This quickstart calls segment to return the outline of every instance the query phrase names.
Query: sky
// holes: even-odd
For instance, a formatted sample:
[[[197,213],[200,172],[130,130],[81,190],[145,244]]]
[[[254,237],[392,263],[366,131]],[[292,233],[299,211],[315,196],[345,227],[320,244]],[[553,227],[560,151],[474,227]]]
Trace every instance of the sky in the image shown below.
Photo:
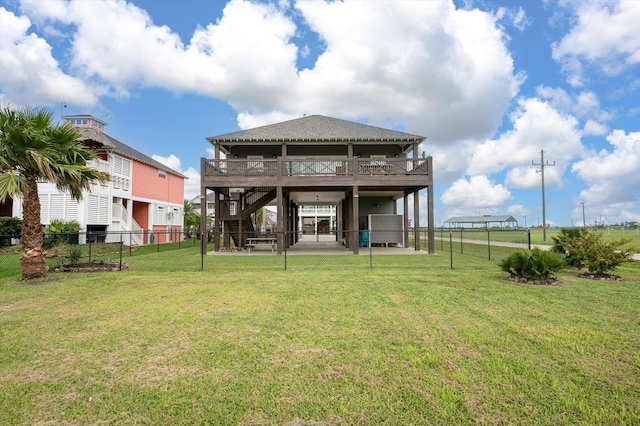
[[[106,133],[187,176],[185,198],[199,194],[200,157],[212,158],[212,147],[204,138],[313,114],[330,116],[428,137],[418,149],[433,157],[436,226],[453,216],[490,214],[514,216],[522,226],[542,225],[542,168],[548,225],[565,226],[585,224],[640,222],[640,0],[415,0],[299,1],[119,0],[0,0],[0,105],[48,107],[57,115],[90,114],[108,123]],[[426,213],[426,197],[421,197],[421,209]]]

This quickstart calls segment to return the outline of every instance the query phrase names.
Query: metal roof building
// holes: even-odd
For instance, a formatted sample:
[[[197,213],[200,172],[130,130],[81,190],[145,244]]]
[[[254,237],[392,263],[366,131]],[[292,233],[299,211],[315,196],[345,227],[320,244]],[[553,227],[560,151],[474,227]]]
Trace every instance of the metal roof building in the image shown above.
[[[471,224],[472,226],[476,224],[481,224],[486,227],[488,227],[490,223],[499,223],[502,227],[505,223],[512,226],[517,224],[517,220],[513,216],[507,215],[500,215],[496,216],[490,215],[484,215],[480,216],[468,216],[452,217],[448,219],[443,223],[462,227],[465,224]]]

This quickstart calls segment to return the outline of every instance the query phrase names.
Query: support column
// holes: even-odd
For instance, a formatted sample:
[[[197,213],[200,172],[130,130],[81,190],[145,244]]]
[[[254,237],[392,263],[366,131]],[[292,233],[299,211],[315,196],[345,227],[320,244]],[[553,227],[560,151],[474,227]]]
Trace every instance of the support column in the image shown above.
[[[351,246],[354,254],[359,254],[359,191],[358,186],[353,185],[352,207],[351,226],[349,238],[351,242]]]
[[[277,194],[276,198],[277,212],[276,231],[277,243],[277,253],[282,255],[284,244],[284,240],[283,236],[284,228],[284,217],[283,190],[282,186],[277,186],[276,189]]]
[[[404,243],[403,247],[408,249],[409,245],[409,232],[408,221],[409,215],[408,200],[408,196],[407,192],[405,192],[403,198],[403,214],[404,222],[405,222],[403,227],[404,231]]]
[[[420,224],[419,195],[419,191],[415,191],[414,193],[414,242],[415,250],[418,251],[420,250],[420,231],[419,233]],[[414,165],[417,158],[418,160],[418,151],[419,143],[413,143],[413,149],[412,156],[414,160]]]
[[[430,155],[427,159],[427,164],[428,170],[430,174],[432,184],[427,187],[427,193],[428,197],[427,201],[428,221],[428,249],[430,254],[435,254],[435,230],[434,207],[434,196],[433,173],[432,158]]]
[[[343,222],[343,236],[345,243],[345,247],[350,250],[352,249],[350,235],[351,219],[353,212],[353,207],[352,209],[353,201],[352,194],[349,190],[346,195],[344,202],[345,208],[345,214]]]
[[[420,224],[419,217],[420,219],[419,198],[419,191],[414,191],[414,230],[415,248],[416,252],[420,250]]]
[[[213,226],[214,248],[215,252],[220,251],[221,220],[220,218],[222,214],[221,212],[220,193],[216,191],[213,192],[214,200],[214,221]],[[205,200],[206,203],[206,197]]]

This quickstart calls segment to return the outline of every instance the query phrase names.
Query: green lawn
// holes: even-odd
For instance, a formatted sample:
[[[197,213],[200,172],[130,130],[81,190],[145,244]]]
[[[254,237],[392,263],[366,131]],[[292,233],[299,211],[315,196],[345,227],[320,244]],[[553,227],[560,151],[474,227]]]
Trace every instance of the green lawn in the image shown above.
[[[617,272],[625,278],[622,282],[593,282],[575,278],[575,272],[563,274],[559,287],[516,285],[507,281],[494,263],[456,256],[457,268],[417,268],[322,270],[302,267],[311,259],[297,259],[299,269],[173,272],[128,271],[113,273],[51,275],[47,280],[31,284],[0,277],[0,424],[279,424],[302,425],[375,424],[639,424],[640,414],[640,261],[627,264]],[[131,262],[146,262],[151,256],[133,256]]]

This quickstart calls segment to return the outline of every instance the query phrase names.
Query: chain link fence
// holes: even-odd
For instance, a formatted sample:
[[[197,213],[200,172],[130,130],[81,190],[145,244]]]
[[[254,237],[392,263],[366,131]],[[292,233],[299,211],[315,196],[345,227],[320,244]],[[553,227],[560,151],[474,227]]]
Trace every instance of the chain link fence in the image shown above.
[[[520,248],[530,248],[530,236],[527,230],[500,230],[442,229],[435,233],[435,253],[427,253],[427,230],[420,230],[417,250],[413,229],[406,242],[402,231],[338,231],[324,234],[233,232],[219,237],[217,251],[213,233],[204,234],[160,231],[45,234],[43,240],[43,250],[49,271],[102,271],[106,270],[173,271],[286,270],[324,269],[343,270],[394,268],[410,269],[431,268],[451,269],[472,267],[466,259],[470,257],[482,260],[497,262]],[[0,276],[19,276],[22,251],[20,235],[0,235]],[[357,255],[354,252],[353,242],[357,243]]]
[[[436,232],[436,246],[440,251],[449,250],[452,255],[456,254],[494,261],[498,262],[518,249],[531,249],[531,237],[530,230],[526,229],[494,228],[496,229],[442,228]]]

